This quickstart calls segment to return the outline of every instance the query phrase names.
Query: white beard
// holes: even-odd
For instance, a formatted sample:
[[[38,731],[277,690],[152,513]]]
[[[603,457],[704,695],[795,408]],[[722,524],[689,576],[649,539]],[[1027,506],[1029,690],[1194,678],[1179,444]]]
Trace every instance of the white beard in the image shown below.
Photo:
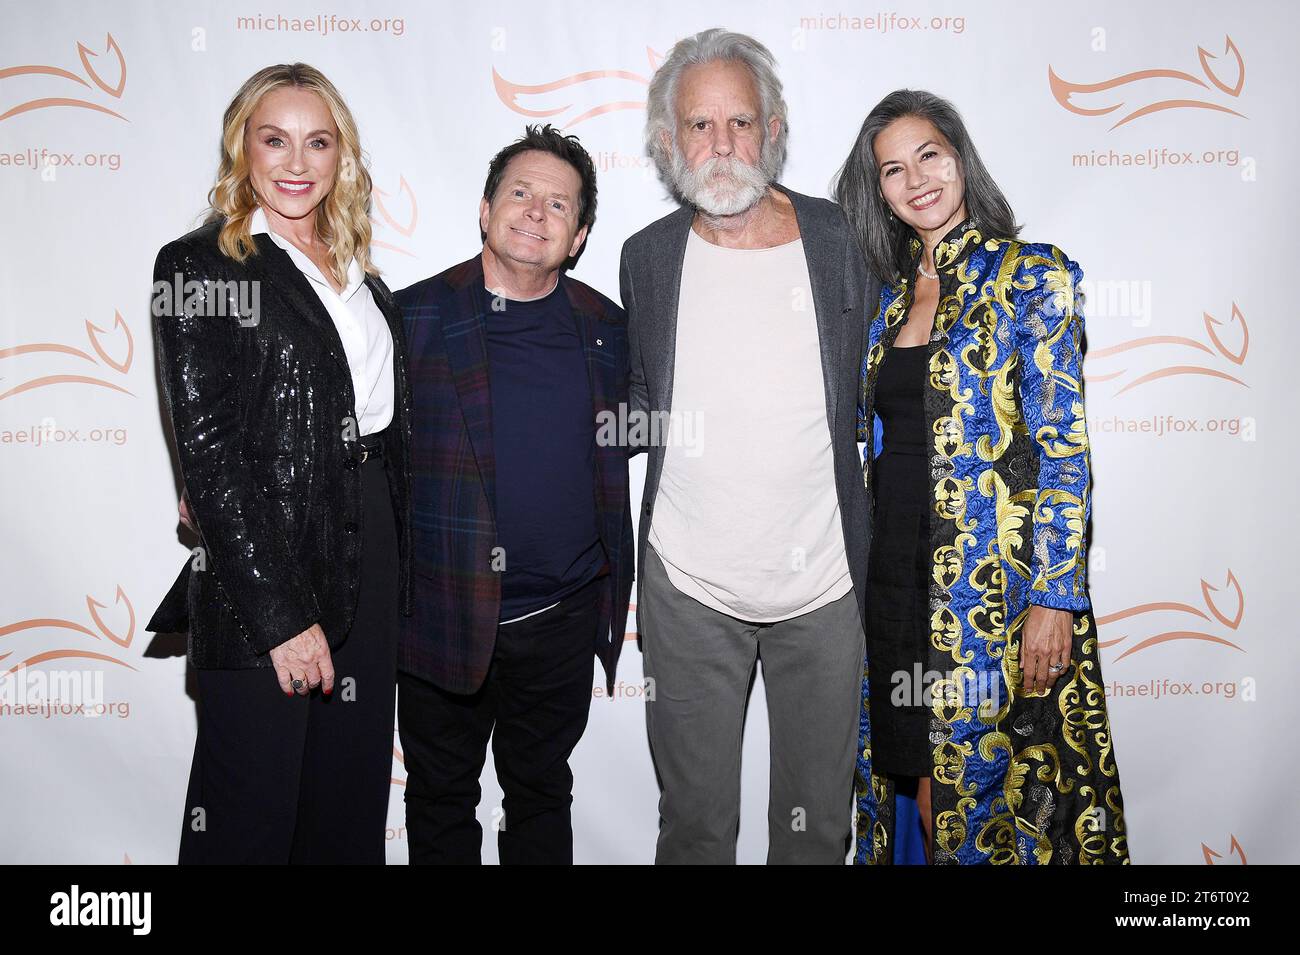
[[[712,157],[693,170],[688,167],[680,150],[675,149],[673,157],[673,175],[678,191],[693,206],[708,215],[718,217],[735,215],[750,209],[763,197],[771,179],[761,166],[752,166],[732,157]]]

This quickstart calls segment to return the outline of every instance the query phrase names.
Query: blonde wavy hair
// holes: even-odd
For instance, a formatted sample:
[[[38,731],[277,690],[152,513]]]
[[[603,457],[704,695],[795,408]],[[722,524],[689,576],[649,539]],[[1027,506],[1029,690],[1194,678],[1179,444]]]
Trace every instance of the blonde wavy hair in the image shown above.
[[[338,130],[339,164],[332,189],[316,211],[316,234],[329,246],[334,279],[345,284],[348,264],[354,258],[367,274],[380,274],[370,257],[371,227],[370,218],[372,181],[365,165],[355,120],[336,87],[320,71],[304,63],[270,65],[254,74],[242,85],[224,113],[221,158],[217,179],[208,196],[210,210],[206,222],[224,219],[218,245],[226,256],[241,263],[257,251],[248,224],[258,205],[251,182],[245,146],[246,125],[267,93],[286,87],[295,87],[315,92],[325,103]]]

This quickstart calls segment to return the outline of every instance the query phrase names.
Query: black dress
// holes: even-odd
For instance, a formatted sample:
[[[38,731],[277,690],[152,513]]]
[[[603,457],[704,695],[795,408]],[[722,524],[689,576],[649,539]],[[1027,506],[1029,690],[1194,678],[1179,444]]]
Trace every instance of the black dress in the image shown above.
[[[882,361],[876,381],[875,409],[883,424],[883,449],[874,466],[875,509],[872,547],[867,576],[866,633],[869,675],[872,759],[877,772],[913,777],[930,777],[933,767],[928,737],[931,712],[925,705],[920,678],[926,668],[928,636],[928,582],[930,577],[928,445],[922,395],[928,346],[892,347]]]

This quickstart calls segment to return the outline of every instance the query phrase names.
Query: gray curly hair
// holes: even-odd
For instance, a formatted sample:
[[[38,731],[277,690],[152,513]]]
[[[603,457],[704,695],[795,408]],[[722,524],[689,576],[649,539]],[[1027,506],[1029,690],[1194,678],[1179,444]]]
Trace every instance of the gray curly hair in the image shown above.
[[[776,59],[763,44],[751,37],[719,28],[712,28],[678,41],[652,78],[648,91],[645,145],[647,154],[654,161],[661,179],[680,200],[681,194],[675,179],[673,157],[677,142],[675,102],[680,77],[687,67],[719,61],[741,62],[751,71],[759,94],[763,127],[774,117],[780,119],[780,129],[773,143],[765,135],[759,164],[771,182],[778,179],[786,158],[788,135],[787,107],[782,94],[782,84],[776,73]],[[668,137],[668,148],[663,143],[663,133]]]

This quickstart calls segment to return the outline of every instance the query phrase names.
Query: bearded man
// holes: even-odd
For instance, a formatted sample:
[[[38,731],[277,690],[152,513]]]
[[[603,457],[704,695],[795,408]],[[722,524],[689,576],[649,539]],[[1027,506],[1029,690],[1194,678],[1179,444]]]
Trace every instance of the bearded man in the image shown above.
[[[647,728],[661,790],[657,863],[734,863],[739,814],[742,731],[750,687],[761,661],[770,731],[769,863],[844,863],[849,842],[864,649],[863,612],[870,520],[857,437],[858,394],[868,307],[879,295],[838,205],[778,185],[788,137],[786,108],[771,52],[750,37],[714,28],[678,42],[650,83],[647,107],[646,147],[681,208],[629,238],[623,249],[619,282],[630,334],[630,390],[634,411],[643,418],[669,421],[668,440],[651,442],[640,518],[637,614],[647,680]]]

